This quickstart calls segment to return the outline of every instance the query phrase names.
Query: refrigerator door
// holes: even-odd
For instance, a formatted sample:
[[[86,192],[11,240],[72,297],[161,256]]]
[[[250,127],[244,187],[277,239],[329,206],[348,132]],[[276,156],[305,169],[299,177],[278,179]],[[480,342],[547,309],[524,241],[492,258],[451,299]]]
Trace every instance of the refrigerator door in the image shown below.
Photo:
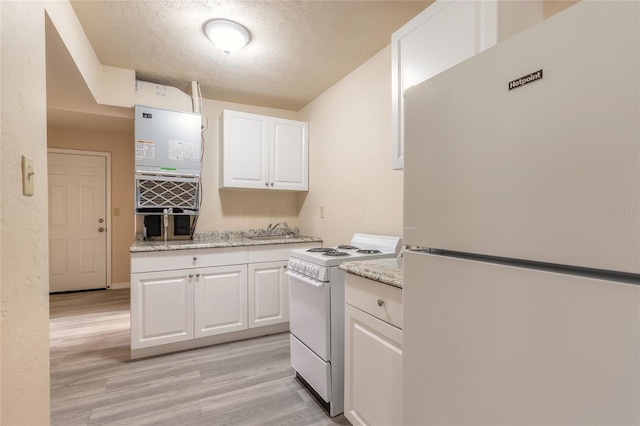
[[[403,353],[403,421],[409,425],[497,425],[640,424],[640,286],[454,258],[407,252],[405,258]]]
[[[640,274],[640,59],[639,2],[581,2],[406,92],[405,109],[404,242],[411,245]],[[508,83],[514,80],[516,88],[509,90]],[[536,79],[539,69],[543,78]]]

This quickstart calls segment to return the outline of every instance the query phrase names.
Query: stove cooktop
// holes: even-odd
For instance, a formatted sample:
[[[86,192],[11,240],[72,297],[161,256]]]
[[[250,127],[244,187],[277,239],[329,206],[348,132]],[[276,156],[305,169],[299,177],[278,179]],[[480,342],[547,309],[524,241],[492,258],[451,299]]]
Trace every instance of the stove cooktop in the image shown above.
[[[309,249],[300,249],[291,251],[291,257],[318,265],[327,266],[336,266],[343,262],[351,261],[370,260],[382,258],[396,257],[399,252],[402,240],[398,237],[393,237],[362,234],[355,234],[350,244],[342,244],[335,247],[329,247]]]

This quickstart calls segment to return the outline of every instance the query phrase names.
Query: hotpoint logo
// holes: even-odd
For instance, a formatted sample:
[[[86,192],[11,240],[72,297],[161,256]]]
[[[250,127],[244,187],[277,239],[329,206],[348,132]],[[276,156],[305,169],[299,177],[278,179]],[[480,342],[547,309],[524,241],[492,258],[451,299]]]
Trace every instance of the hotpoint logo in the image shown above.
[[[527,75],[511,81],[508,84],[508,90],[511,90],[541,79],[543,78],[543,71],[542,69]]]

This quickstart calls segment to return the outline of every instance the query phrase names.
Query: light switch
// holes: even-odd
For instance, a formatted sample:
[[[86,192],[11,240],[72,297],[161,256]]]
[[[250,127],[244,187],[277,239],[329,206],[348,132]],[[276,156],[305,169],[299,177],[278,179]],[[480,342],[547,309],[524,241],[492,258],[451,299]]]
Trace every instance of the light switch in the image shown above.
[[[22,158],[22,171],[23,195],[28,196],[34,195],[34,171],[33,160],[23,155]]]
[[[118,207],[114,208],[113,209],[113,216],[120,216],[120,208],[116,208]]]

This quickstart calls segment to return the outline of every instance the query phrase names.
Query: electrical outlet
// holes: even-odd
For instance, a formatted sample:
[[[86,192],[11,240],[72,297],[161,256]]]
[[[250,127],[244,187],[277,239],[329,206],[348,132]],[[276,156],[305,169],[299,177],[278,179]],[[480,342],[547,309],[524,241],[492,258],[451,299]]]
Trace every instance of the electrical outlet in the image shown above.
[[[28,196],[34,195],[34,171],[33,160],[23,155],[22,158],[22,177],[23,195]]]
[[[322,205],[320,208],[320,218],[323,219],[324,219],[324,208]]]
[[[118,217],[116,216],[120,216],[120,208],[116,208],[118,207],[114,208],[113,209],[113,216]]]

